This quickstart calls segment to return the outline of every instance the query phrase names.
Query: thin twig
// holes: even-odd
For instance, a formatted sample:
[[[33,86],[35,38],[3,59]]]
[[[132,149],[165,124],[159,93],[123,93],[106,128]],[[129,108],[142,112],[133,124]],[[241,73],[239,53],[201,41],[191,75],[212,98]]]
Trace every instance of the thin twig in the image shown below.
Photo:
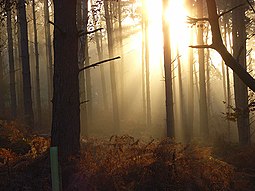
[[[79,103],[81,104],[79,105],[89,102],[89,100],[86,100]]]
[[[219,13],[219,17],[223,16],[223,15],[228,13],[232,11],[233,11],[233,10],[245,5],[244,3],[239,5],[238,5],[226,11],[221,13],[220,15]]]
[[[249,1],[250,0],[247,0],[247,1],[249,5],[252,9],[255,14],[255,10],[252,5]]]
[[[198,22],[199,21],[209,21],[209,18],[196,18],[187,16],[189,17],[187,17],[188,23],[193,24]]]
[[[112,61],[118,59],[122,58],[119,56],[112,58],[100,61],[96,63],[92,64],[88,66],[86,66],[80,69],[79,72],[80,72],[87,69],[100,65],[106,62]]]
[[[56,30],[57,29],[63,34],[65,34],[65,32],[58,26],[53,22],[49,20],[49,23],[53,25],[55,28],[56,26]]]
[[[214,49],[213,45],[191,45],[188,47],[193,48],[213,48]]]
[[[81,37],[81,36],[94,33],[98,31],[100,31],[104,28],[100,28],[90,31],[85,31],[83,30],[78,32],[78,36]]]

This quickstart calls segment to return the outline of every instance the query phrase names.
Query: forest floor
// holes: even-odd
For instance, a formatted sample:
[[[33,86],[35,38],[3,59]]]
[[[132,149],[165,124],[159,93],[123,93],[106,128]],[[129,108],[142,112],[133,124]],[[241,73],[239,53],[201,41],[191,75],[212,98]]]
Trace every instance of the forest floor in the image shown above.
[[[81,154],[78,159],[74,158],[70,159],[69,165],[62,167],[62,172],[66,172],[70,171],[70,164],[76,168],[71,168],[73,172],[69,178],[69,182],[63,181],[65,190],[78,190],[82,191],[103,190],[116,191],[136,190],[140,191],[145,190],[151,191],[156,190],[211,191],[217,190],[232,191],[250,191],[255,190],[255,146],[242,147],[222,141],[216,143],[211,146],[204,146],[197,144],[184,145],[168,139],[161,140],[149,138],[145,140],[136,139],[127,135],[122,136],[113,136],[107,139],[102,139],[90,138],[81,140]],[[28,191],[46,191],[51,190],[51,181],[49,151],[50,140],[46,137],[35,135],[31,136],[26,132],[25,128],[14,122],[10,123],[4,123],[2,122],[0,126],[0,190],[7,191],[25,190]]]

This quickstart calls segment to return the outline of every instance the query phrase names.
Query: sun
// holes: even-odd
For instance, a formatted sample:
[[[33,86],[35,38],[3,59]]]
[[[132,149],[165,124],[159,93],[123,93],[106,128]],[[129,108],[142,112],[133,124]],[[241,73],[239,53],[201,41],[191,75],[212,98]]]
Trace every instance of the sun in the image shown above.
[[[167,19],[170,25],[170,31],[171,45],[173,48],[175,47],[182,51],[186,50],[190,44],[189,45],[190,41],[189,28],[187,22],[188,12],[186,8],[185,7],[183,0],[170,0],[170,1],[167,13]]]
[[[167,9],[167,13],[164,15],[168,21],[170,25],[170,32],[171,44],[172,48],[177,47],[181,50],[187,49],[190,44],[189,33],[189,28],[187,22],[188,11],[185,5],[184,0],[169,0],[169,6]],[[158,33],[158,31],[161,31],[162,25],[162,3],[161,1],[149,0],[144,0],[144,4],[146,12],[146,16],[148,17],[149,22],[153,25],[150,29],[152,34]]]

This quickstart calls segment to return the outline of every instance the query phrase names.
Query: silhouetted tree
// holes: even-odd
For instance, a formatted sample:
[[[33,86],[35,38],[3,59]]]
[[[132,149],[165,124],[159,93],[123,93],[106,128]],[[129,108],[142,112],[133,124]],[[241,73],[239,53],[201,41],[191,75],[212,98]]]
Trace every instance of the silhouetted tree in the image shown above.
[[[200,133],[204,138],[208,137],[209,133],[208,124],[208,118],[207,103],[207,99],[205,77],[205,66],[204,49],[199,49],[198,52],[199,73],[199,89],[200,87],[199,96],[199,104],[200,124]],[[204,24],[199,22],[197,25],[198,27],[198,31],[197,36],[199,46],[204,44],[203,35],[204,28]],[[202,18],[203,16],[204,5],[203,0],[198,0],[197,3],[197,13],[199,18]]]
[[[249,120],[248,97],[248,89],[246,85],[240,80],[238,76],[234,72],[234,88],[235,100],[235,104],[237,111],[237,124],[240,144],[244,145],[249,144],[250,140],[250,124]],[[246,20],[245,15],[246,7],[242,6],[232,11],[232,27],[233,49],[233,55],[241,67],[242,66],[246,71],[246,37],[247,39],[245,22]],[[232,7],[234,7],[240,4],[240,0],[235,0],[231,2],[233,3]],[[247,1],[242,1],[245,2]]]
[[[225,62],[226,65],[232,69],[235,74],[239,77],[241,81],[253,91],[255,91],[255,80],[245,69],[241,64],[239,64],[238,60],[233,57],[228,51],[226,47],[223,43],[223,42],[219,25],[219,20],[218,22],[219,17],[231,11],[224,12],[226,13],[217,14],[217,9],[215,0],[206,0],[208,9],[208,13],[209,17],[208,18],[204,18],[192,19],[196,21],[201,20],[208,20],[211,26],[212,36],[212,44],[210,45],[204,45],[192,46],[190,47],[199,48],[212,48],[216,50],[222,57]],[[244,136],[244,140],[241,140],[247,143],[247,139],[249,139],[249,136],[247,136],[248,132],[247,129],[246,129],[243,135],[239,135],[240,137]],[[236,6],[238,7],[233,7],[231,10],[235,9],[240,6]],[[243,128],[241,131],[244,130]],[[239,142],[242,144],[244,143]]]
[[[165,82],[166,102],[166,117],[167,133],[167,137],[169,137],[174,138],[175,134],[174,117],[173,107],[173,103],[172,76],[171,71],[172,73],[171,64],[172,66],[171,54],[170,41],[169,30],[170,32],[169,26],[169,22],[167,22],[167,20],[165,16],[169,2],[168,0],[163,0],[162,6],[163,10],[163,19],[162,17],[163,25],[163,29],[164,49],[164,60],[165,78]]]
[[[35,60],[35,81],[36,79],[35,86],[35,91],[36,93],[35,98],[36,102],[37,116],[37,124],[39,128],[41,125],[41,105],[40,80],[40,70],[39,55],[38,42],[37,25],[36,20],[37,22],[36,15],[36,10],[35,0],[32,0],[32,7],[33,23],[34,41]]]
[[[44,20],[45,38],[46,51],[47,69],[47,73],[48,91],[48,106],[49,118],[51,119],[52,100],[53,84],[53,71],[52,50],[51,36],[50,32],[49,13],[49,8],[48,6],[49,0],[44,0]]]
[[[115,67],[113,62],[111,62],[110,65],[110,74],[111,84],[112,96],[113,114],[113,122],[114,130],[118,131],[119,129],[120,124],[119,111],[118,100],[117,95],[116,76],[115,71]],[[106,21],[107,33],[108,47],[109,57],[113,57],[113,29],[111,17],[110,13],[112,11],[108,9],[111,7],[108,5],[112,2],[105,0],[104,0],[104,4],[105,16]]]
[[[28,39],[27,22],[26,13],[25,0],[20,0],[17,2],[18,18],[20,30],[20,44],[21,52],[22,72],[23,82],[24,110],[25,120],[28,126],[32,127],[33,129],[34,122],[34,118],[32,104],[31,87],[30,66],[29,60],[28,43]]]
[[[10,1],[11,0],[7,0],[6,2],[6,6],[5,6],[7,14],[7,27],[8,43],[8,47],[9,65],[9,72],[10,90],[11,116],[14,120],[16,118],[17,114],[17,103],[16,96],[15,77],[15,67],[14,60],[13,45],[13,41],[12,22],[12,5]]]
[[[53,105],[52,120],[51,143],[52,146],[58,146],[59,150],[60,160],[65,161],[69,156],[78,154],[80,150],[80,111],[79,88],[79,83],[78,76],[79,72],[78,63],[78,57],[77,53],[78,49],[78,34],[76,26],[76,1],[63,0],[63,1],[54,0],[54,65],[53,88]]]

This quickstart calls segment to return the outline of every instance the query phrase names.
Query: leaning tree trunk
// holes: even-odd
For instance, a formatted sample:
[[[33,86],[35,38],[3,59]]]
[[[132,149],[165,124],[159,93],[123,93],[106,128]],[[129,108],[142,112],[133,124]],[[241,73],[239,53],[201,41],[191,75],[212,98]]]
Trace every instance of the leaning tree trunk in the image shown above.
[[[8,44],[8,48],[9,64],[9,68],[10,86],[10,95],[11,111],[11,115],[12,119],[15,119],[17,115],[17,106],[16,95],[15,78],[15,68],[14,61],[13,44],[12,27],[12,20],[11,7],[8,6],[7,9],[7,26]],[[9,1],[8,4],[10,3]]]
[[[171,71],[172,73],[171,65],[172,63],[171,58],[171,54],[169,28],[169,24],[166,19],[165,16],[165,15],[167,11],[168,4],[168,0],[163,0],[163,4],[162,2],[163,8],[163,19],[162,17],[163,23],[163,29],[164,49],[164,60],[165,78],[165,82],[166,102],[166,117],[167,133],[167,137],[169,137],[174,138],[175,134],[174,120],[173,101],[172,79],[172,76]]]
[[[34,122],[34,118],[32,104],[31,87],[30,66],[29,60],[28,43],[28,37],[27,24],[26,13],[25,0],[19,0],[17,5],[18,11],[18,17],[20,29],[21,43],[21,56],[22,68],[23,86],[24,106],[24,111],[25,121],[27,125],[31,128],[33,128]]]
[[[54,65],[53,88],[53,108],[52,117],[51,146],[58,146],[60,158],[61,161],[66,161],[68,157],[79,153],[80,149],[80,113],[79,90],[79,84],[78,75],[79,73],[77,52],[78,48],[78,37],[76,25],[76,1],[71,1],[65,0],[61,1],[55,0],[54,3]]]
[[[226,47],[223,43],[223,42],[219,25],[219,20],[218,20],[221,15],[217,15],[217,9],[215,0],[206,0],[207,6],[207,7],[211,7],[208,10],[208,14],[209,16],[207,20],[208,20],[211,26],[212,36],[212,44],[210,45],[202,45],[192,46],[190,47],[197,48],[212,48],[216,50],[222,57],[225,62],[226,65],[231,68],[236,75],[240,78],[240,80],[254,92],[255,92],[255,80],[238,61],[238,59],[235,59],[228,51]],[[243,144],[247,144],[250,140],[250,129],[246,126],[241,130],[240,139],[240,143]],[[238,57],[240,59],[244,51],[239,49]],[[241,114],[248,115],[246,114],[250,113],[244,110],[241,110]],[[245,32],[239,29],[240,34],[240,38],[243,34]],[[244,19],[243,13],[239,12],[243,15],[239,16],[243,19]],[[246,110],[249,108],[245,108]],[[245,41],[242,42],[245,43]],[[195,21],[197,20],[196,18]]]
[[[242,145],[246,145],[250,143],[250,129],[249,120],[248,97],[248,91],[247,87],[239,78],[235,73],[234,76],[234,85],[235,103],[237,111],[237,123],[239,139],[239,143]],[[232,27],[233,41],[233,54],[236,59],[241,66],[246,69],[246,38],[245,15],[245,8],[244,6],[232,11],[232,21],[233,29]],[[239,1],[235,0],[234,6],[238,5]]]
[[[40,84],[40,69],[39,56],[38,41],[37,32],[37,28],[35,6],[35,0],[32,0],[32,4],[33,22],[34,40],[35,59],[35,79],[36,80],[35,91],[36,95],[35,96],[37,112],[37,123],[39,129],[41,125],[41,101]]]

